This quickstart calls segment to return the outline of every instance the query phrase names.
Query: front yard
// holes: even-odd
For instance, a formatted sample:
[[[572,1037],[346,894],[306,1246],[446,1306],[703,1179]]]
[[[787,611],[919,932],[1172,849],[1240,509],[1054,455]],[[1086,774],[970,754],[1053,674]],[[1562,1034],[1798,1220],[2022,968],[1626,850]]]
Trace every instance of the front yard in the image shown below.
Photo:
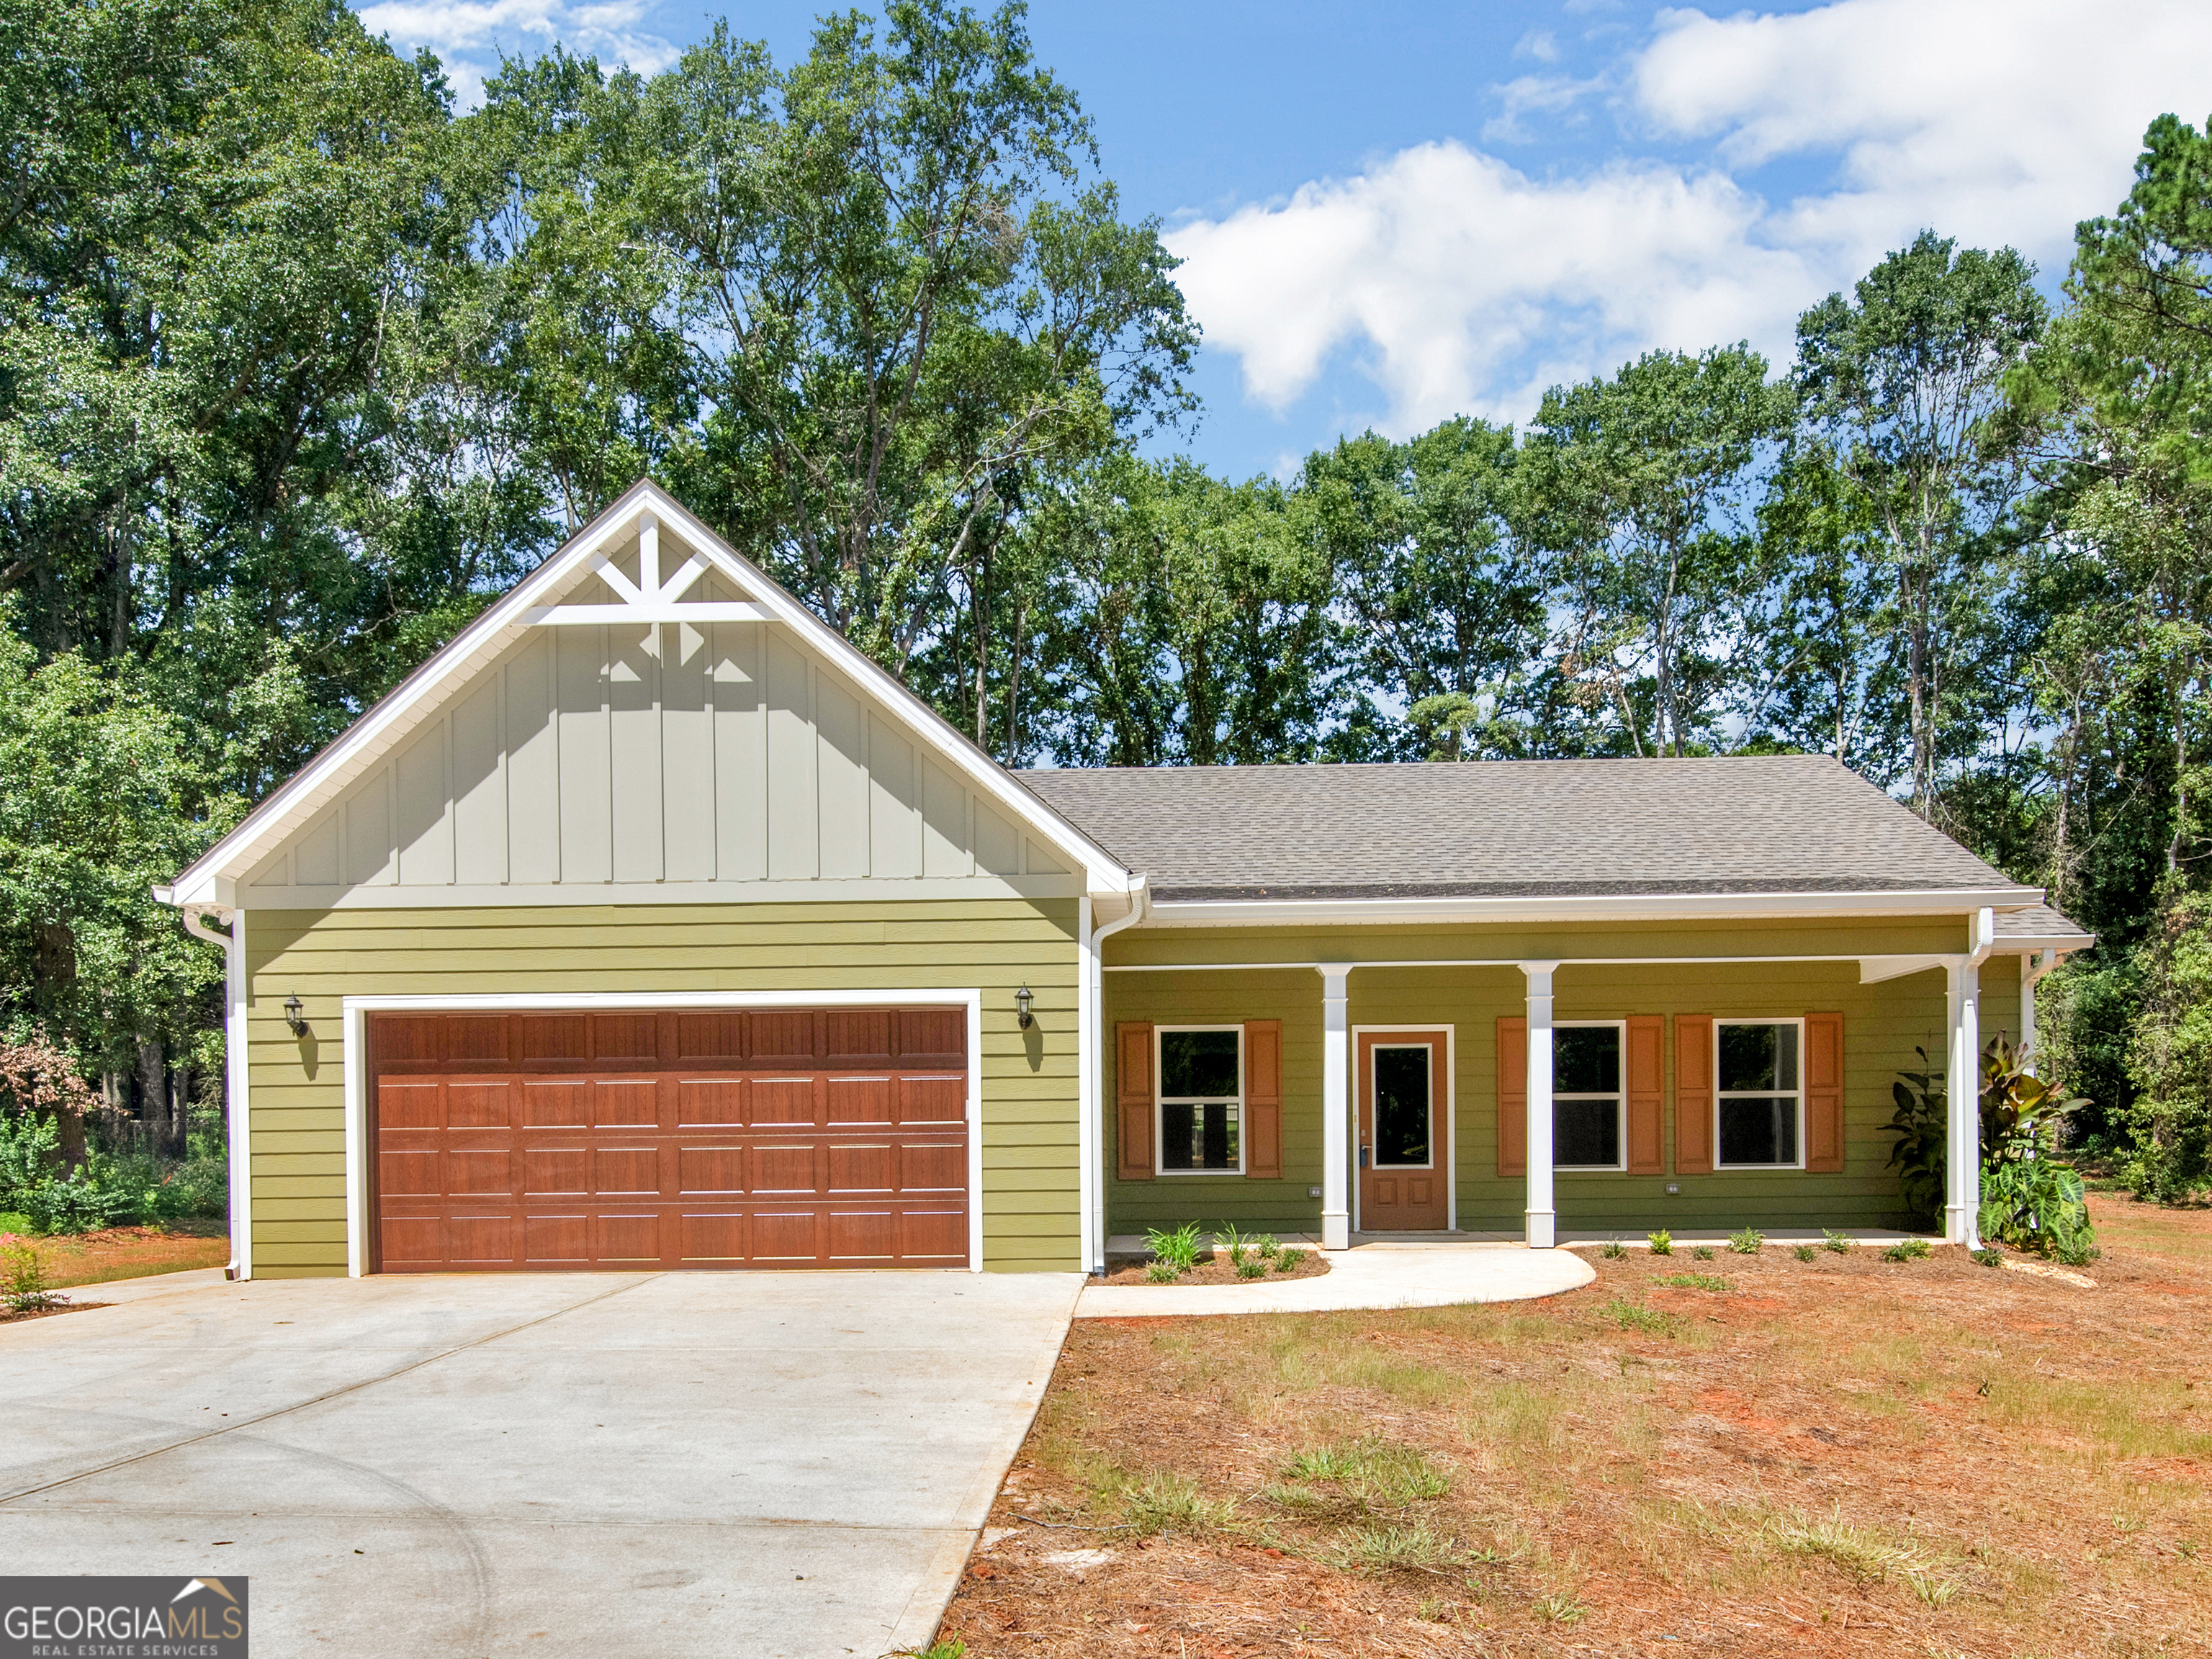
[[[77,1235],[21,1236],[44,1260],[49,1284],[57,1288],[94,1285],[160,1273],[226,1265],[230,1256],[226,1222],[185,1219],[158,1226],[123,1226]],[[20,1218],[0,1219],[0,1233],[24,1224]]]
[[[975,1659],[1035,1656],[1665,1654],[2152,1656],[2212,1650],[2212,1212],[2160,1212],[2103,1196],[2091,1200],[2105,1249],[2090,1289],[1976,1265],[1954,1249],[1900,1263],[1867,1248],[1802,1261],[1775,1244],[1754,1256],[1599,1259],[1594,1285],[1545,1303],[1393,1313],[1079,1322],[941,1632]]]

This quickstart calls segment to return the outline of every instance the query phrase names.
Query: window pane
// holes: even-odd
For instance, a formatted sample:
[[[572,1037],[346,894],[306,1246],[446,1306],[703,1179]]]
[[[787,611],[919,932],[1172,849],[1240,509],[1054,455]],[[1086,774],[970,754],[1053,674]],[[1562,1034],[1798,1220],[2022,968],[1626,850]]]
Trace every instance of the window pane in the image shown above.
[[[1797,1029],[1795,1024],[1743,1024],[1719,1025],[1719,1087],[1722,1091],[1793,1091],[1798,1087]]]
[[[1236,1097],[1241,1094],[1238,1075],[1239,1034],[1234,1030],[1195,1031],[1164,1030],[1160,1035],[1161,1097]]]
[[[1431,1161],[1430,1050],[1425,1047],[1377,1047],[1371,1052],[1375,1098],[1373,1158],[1376,1165],[1427,1165]]]
[[[1553,1163],[1561,1166],[1593,1165],[1616,1166],[1620,1163],[1619,1110],[1617,1100],[1555,1100],[1553,1107]]]
[[[1796,1100],[1786,1098],[1723,1098],[1719,1104],[1719,1162],[1724,1164],[1794,1164],[1797,1159]]]
[[[1167,1104],[1162,1107],[1162,1169],[1171,1170],[1235,1170],[1239,1164],[1239,1124],[1237,1107],[1225,1104]]]
[[[1618,1093],[1620,1087],[1620,1030],[1613,1027],[1565,1027],[1554,1030],[1554,1091],[1559,1094]]]

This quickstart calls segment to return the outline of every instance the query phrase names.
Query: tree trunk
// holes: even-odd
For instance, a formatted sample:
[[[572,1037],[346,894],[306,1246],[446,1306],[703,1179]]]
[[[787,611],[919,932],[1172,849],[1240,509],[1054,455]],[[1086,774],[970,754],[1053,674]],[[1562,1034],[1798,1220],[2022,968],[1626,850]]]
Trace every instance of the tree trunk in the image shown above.
[[[170,1092],[164,1043],[159,1037],[142,1038],[137,1044],[138,1073],[142,1118],[153,1150],[166,1154],[173,1132],[169,1121]]]

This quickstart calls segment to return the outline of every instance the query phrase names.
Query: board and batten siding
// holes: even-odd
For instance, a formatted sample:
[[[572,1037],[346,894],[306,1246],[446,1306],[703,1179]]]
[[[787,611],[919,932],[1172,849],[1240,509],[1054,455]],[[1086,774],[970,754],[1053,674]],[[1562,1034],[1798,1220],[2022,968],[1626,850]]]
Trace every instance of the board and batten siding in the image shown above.
[[[962,780],[907,726],[773,623],[540,627],[473,675],[443,708],[262,861],[241,886],[246,903],[275,908],[402,902],[407,889],[470,890],[999,878],[1032,891],[1075,890],[1070,866]],[[698,597],[717,596],[710,578]]]
[[[878,902],[788,903],[253,910],[246,913],[254,1271],[257,1277],[322,1276],[347,1271],[341,997],[349,994],[634,993],[641,1006],[667,992],[981,988],[983,1266],[996,1270],[1079,1268],[1077,900],[1073,899]],[[281,1005],[292,994],[301,997],[311,1035],[294,1038]],[[1035,1024],[1018,1026],[1013,992],[1025,982],[1035,994]]]
[[[1919,1067],[1917,1047],[1942,1060],[1946,1020],[1945,974],[1939,969],[1862,986],[1856,959],[1814,962],[1569,964],[1555,975],[1555,1018],[1563,1020],[1665,1016],[1664,1174],[1558,1173],[1555,1201],[1563,1236],[1633,1236],[1653,1228],[1890,1225],[1900,1219],[1887,1133],[1896,1073]],[[1322,1182],[1322,981],[1311,968],[1105,974],[1105,1021],[1207,1024],[1270,1018],[1282,1020],[1284,1165],[1279,1181],[1192,1176],[1121,1181],[1115,1145],[1107,1147],[1109,1233],[1126,1235],[1194,1219],[1279,1232],[1319,1231],[1321,1200],[1308,1194]],[[1844,1168],[1839,1174],[1733,1170],[1687,1176],[1674,1173],[1675,1013],[1747,1018],[1796,1016],[1816,1012],[1842,1012],[1845,1047]],[[1599,931],[1519,929],[1133,931],[1107,941],[1109,967],[1134,961],[1427,959],[1506,956],[1803,954],[1826,949],[1903,954],[1956,947],[1964,921],[1837,926],[1628,924]],[[1525,981],[1516,968],[1355,969],[1346,984],[1351,1025],[1455,1028],[1457,1220],[1462,1231],[1520,1234],[1527,1194],[1522,1179],[1497,1175],[1497,1019],[1525,1014]],[[1982,968],[1984,1036],[2020,1031],[2019,957],[1994,957]],[[1109,1049],[1106,1098],[1114,1098],[1114,1054]]]

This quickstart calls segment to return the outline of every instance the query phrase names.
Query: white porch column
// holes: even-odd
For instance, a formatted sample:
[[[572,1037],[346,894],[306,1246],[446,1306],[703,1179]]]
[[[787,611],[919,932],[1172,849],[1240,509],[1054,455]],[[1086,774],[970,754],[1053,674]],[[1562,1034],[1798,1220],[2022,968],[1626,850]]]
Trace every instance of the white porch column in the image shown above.
[[[1525,962],[1520,964],[1527,981],[1527,1094],[1525,1239],[1528,1249],[1552,1249],[1557,1241],[1553,1190],[1553,980],[1558,962]]]
[[[1979,966],[1988,955],[1994,939],[1994,912],[1984,908],[1969,921],[1970,953],[1947,964],[1950,1031],[1946,1078],[1948,1109],[1946,1241],[1979,1249],[1978,1222],[1980,1187],[1979,1112],[1980,1001]]]
[[[1322,1219],[1322,1246],[1328,1251],[1349,1248],[1351,1114],[1346,985],[1351,963],[1326,963],[1318,969],[1323,978],[1323,1207]]]

